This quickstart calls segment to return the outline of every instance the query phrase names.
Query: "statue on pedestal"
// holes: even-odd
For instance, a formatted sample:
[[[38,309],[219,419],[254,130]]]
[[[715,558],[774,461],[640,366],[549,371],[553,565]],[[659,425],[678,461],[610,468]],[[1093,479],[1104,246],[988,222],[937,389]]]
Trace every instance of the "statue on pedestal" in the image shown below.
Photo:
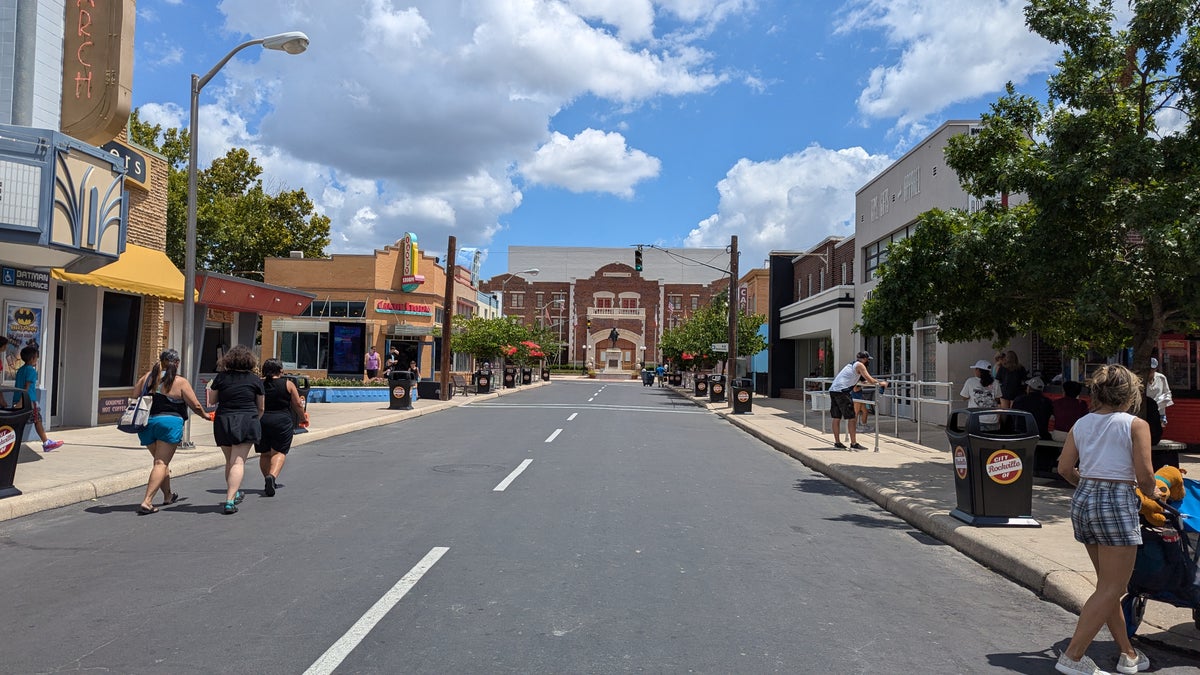
[[[614,327],[610,330],[609,338],[612,350],[616,348],[619,338],[619,334],[617,329]]]

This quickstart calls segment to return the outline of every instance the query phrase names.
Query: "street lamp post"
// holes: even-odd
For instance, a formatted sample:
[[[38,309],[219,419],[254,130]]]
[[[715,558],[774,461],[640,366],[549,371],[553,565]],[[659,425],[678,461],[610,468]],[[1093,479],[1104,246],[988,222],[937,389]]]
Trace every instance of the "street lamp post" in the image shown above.
[[[261,45],[266,49],[283,51],[289,54],[299,54],[307,49],[310,40],[303,32],[291,31],[244,42],[230,51],[210,70],[204,76],[192,75],[191,86],[189,137],[188,192],[183,309],[182,358],[190,382],[194,385],[198,372],[198,364],[194,358],[195,288],[196,262],[197,172],[199,95],[202,89],[236,53],[250,46]],[[190,446],[190,424],[185,429],[185,443]]]
[[[523,271],[510,274],[508,276],[502,283],[500,312],[502,317],[504,314],[503,299],[505,296],[505,290],[507,285],[512,279],[523,275],[536,276],[540,273],[540,269],[536,268],[531,268]]]

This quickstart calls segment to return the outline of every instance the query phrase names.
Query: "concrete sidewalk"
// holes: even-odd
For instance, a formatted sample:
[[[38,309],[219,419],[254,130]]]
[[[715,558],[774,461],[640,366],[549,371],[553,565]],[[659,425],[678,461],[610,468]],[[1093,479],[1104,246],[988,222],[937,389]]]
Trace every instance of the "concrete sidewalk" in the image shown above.
[[[48,436],[66,442],[60,449],[43,453],[38,442],[26,442],[20,452],[14,484],[23,494],[0,500],[0,521],[90,500],[146,485],[151,465],[149,454],[136,435],[118,431],[115,425],[87,428],[50,430]],[[308,408],[310,419],[309,432],[295,435],[294,446],[371,427],[386,425],[479,400],[485,400],[549,384],[539,381],[533,384],[481,395],[455,396],[448,401],[418,399],[409,411],[390,410],[388,402],[338,403],[309,403]],[[177,450],[170,466],[172,478],[224,466],[224,456],[213,440],[212,425],[192,415],[191,419],[193,448]],[[248,459],[247,484],[256,485],[258,474],[256,455],[252,452]]]
[[[1095,587],[1096,578],[1084,547],[1074,540],[1069,511],[1073,488],[1065,482],[1034,478],[1033,517],[1041,523],[1041,528],[1013,527],[975,528],[948,515],[955,506],[954,468],[944,430],[926,425],[922,431],[922,443],[916,443],[916,424],[901,421],[897,435],[891,418],[879,417],[880,433],[859,434],[859,441],[870,450],[854,452],[832,448],[832,433],[823,433],[821,413],[809,410],[804,425],[804,401],[754,397],[750,414],[734,415],[728,403],[713,404],[690,396],[690,391],[677,391],[779,450],[852,489],[921,530],[950,545],[984,565],[1034,590],[1042,597],[1077,614]],[[1142,639],[1200,655],[1200,633],[1189,610],[1150,600],[1137,635]],[[1181,464],[1193,477],[1200,476],[1200,463],[1194,455],[1181,454]],[[842,441],[847,443],[844,427]]]

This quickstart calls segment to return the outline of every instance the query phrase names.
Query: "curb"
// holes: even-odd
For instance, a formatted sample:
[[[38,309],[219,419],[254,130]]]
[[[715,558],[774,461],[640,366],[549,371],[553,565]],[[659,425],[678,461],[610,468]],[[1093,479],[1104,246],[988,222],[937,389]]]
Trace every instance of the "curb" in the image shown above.
[[[57,486],[0,500],[0,522],[6,521],[40,512],[93,500],[146,485],[148,471],[138,469]],[[485,400],[503,395],[503,390],[473,396],[461,402],[443,401],[405,411],[384,412],[370,420],[322,428],[295,436],[293,447],[365,429],[383,426],[465,405],[478,400]],[[171,476],[181,476],[224,467],[224,456],[219,451],[189,456],[177,456],[171,463]],[[521,388],[547,385],[540,381]],[[220,450],[213,445],[212,450]]]

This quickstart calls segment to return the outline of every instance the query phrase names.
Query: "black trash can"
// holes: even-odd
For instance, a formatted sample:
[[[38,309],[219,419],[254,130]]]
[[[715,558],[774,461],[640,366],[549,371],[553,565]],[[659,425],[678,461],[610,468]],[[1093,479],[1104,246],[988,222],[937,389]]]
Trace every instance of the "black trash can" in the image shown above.
[[[682,386],[683,373],[679,372],[672,372],[668,374],[668,381],[670,385],[675,386]]]
[[[695,375],[693,388],[695,397],[703,397],[708,395],[707,375],[700,373]]]
[[[415,384],[411,378],[411,374],[407,371],[388,372],[389,396],[389,409],[413,410],[413,399],[412,395]]]
[[[714,403],[724,402],[726,399],[726,379],[724,375],[718,374],[712,374],[708,376],[709,402]]]
[[[308,394],[311,389],[309,378],[303,375],[284,374],[284,380],[291,381],[296,388],[303,405],[306,411],[308,400]],[[297,416],[293,410],[294,434],[307,433],[308,429],[301,426],[302,416]]]
[[[517,368],[514,366],[505,366],[503,373],[504,373],[503,380],[504,388],[515,388],[518,382],[517,377],[518,377]]]
[[[947,434],[954,464],[957,507],[949,515],[977,527],[1009,526],[1024,527],[1042,527],[1032,516],[1033,461],[1040,434],[1035,418],[1026,411],[991,409],[952,410],[947,423]]]
[[[485,394],[490,392],[492,375],[490,370],[480,370],[475,372],[475,378],[476,394]]]
[[[546,381],[546,382],[550,381],[550,370],[547,368],[541,368],[541,377],[542,381]]]
[[[16,470],[26,427],[31,421],[33,409],[27,406],[22,408],[0,407],[0,498],[16,496],[23,493],[14,484]],[[12,404],[14,394],[22,391],[13,387],[0,387],[7,403]]]
[[[732,409],[733,414],[750,414],[752,411],[752,404],[754,385],[754,380],[747,378],[741,378],[732,380]]]
[[[653,370],[643,369],[641,372],[641,377],[643,386],[651,386],[654,381],[655,372]]]
[[[532,383],[533,379],[533,369],[530,367],[523,367],[521,370],[521,385],[528,385]]]

